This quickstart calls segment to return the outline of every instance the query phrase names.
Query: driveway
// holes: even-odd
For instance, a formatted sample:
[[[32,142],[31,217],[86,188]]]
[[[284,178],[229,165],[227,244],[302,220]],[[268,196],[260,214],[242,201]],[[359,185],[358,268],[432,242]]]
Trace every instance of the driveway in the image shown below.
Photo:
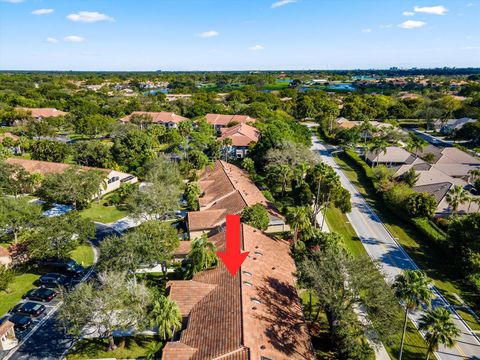
[[[388,283],[392,283],[395,277],[404,270],[418,268],[413,261],[390,233],[378,217],[371,209],[357,189],[353,186],[333,159],[327,147],[321,143],[314,134],[312,138],[313,142],[312,151],[318,152],[324,162],[333,167],[339,176],[343,186],[350,192],[352,201],[352,210],[347,217],[370,257],[380,264]],[[434,306],[442,306],[448,308],[452,311],[455,323],[461,331],[461,335],[457,340],[457,344],[452,349],[442,348],[436,353],[438,359],[446,360],[471,359],[480,359],[480,341],[458,315],[448,302],[444,299],[434,287],[435,297],[433,301]],[[417,327],[422,313],[419,311],[409,316]]]
[[[60,308],[61,304],[57,299],[46,305],[48,314],[44,315],[41,319],[37,320],[35,325],[30,332],[19,336],[20,344],[8,353],[4,355],[3,360],[43,360],[62,359],[68,350],[74,344],[75,339],[65,333],[63,329],[58,326],[57,319],[57,310]],[[95,238],[91,242],[96,246],[106,237],[116,233],[116,230],[101,224],[95,224]],[[94,273],[91,271],[83,280],[84,281]]]

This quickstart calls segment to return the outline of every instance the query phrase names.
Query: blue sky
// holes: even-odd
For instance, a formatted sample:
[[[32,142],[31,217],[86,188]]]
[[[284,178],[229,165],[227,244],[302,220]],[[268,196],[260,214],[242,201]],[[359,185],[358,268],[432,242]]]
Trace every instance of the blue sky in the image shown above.
[[[404,67],[480,66],[480,0],[252,0],[0,0],[0,69],[51,70],[214,70],[287,69],[340,69]]]

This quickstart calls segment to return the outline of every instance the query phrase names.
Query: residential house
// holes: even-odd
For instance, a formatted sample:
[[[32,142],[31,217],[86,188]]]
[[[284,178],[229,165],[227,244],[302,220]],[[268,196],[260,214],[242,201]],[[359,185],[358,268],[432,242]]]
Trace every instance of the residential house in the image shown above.
[[[189,120],[189,119],[176,114],[172,112],[153,112],[135,111],[129,115],[119,120],[119,121],[123,123],[127,123],[131,121],[135,116],[141,116],[139,115],[148,116],[151,118],[153,124],[160,124],[165,126],[168,128],[177,128],[179,123],[183,121]]]
[[[383,150],[377,151],[367,151],[365,155],[366,162],[372,165],[385,165],[388,167],[392,167],[414,163],[417,159],[414,155],[404,149],[400,147],[394,146],[388,146],[384,152]]]
[[[10,350],[16,346],[18,345],[18,340],[16,337],[13,323],[7,320],[0,324],[0,351],[6,351]]]
[[[460,178],[468,182],[469,173],[473,170],[480,169],[480,160],[455,147],[448,147],[442,148],[431,145],[427,145],[419,154],[419,156],[424,159],[429,157],[429,163],[434,164],[436,168],[455,178]]]
[[[443,134],[452,134],[453,132],[458,130],[462,128],[465,124],[476,121],[475,119],[464,117],[465,118],[455,119],[450,119],[446,121],[444,121],[438,120],[434,122],[434,127],[436,131],[438,131]]]
[[[30,112],[32,117],[36,120],[40,120],[44,118],[50,117],[54,117],[63,116],[67,115],[69,113],[61,111],[54,108],[17,108],[20,110],[26,111]]]
[[[192,280],[168,281],[167,286],[168,297],[178,303],[183,319],[183,330],[171,341],[166,343],[162,355],[162,360],[187,360],[234,359],[238,360],[261,359],[274,359],[311,360],[315,359],[311,342],[296,289],[295,264],[291,256],[289,243],[283,240],[271,238],[254,228],[242,223],[241,228],[241,249],[250,253],[233,278],[221,261],[216,268],[200,272],[194,275]],[[225,251],[225,231],[208,238],[220,251]]]
[[[231,155],[236,158],[242,158],[246,156],[250,145],[258,142],[260,138],[260,132],[256,128],[243,123],[229,128],[221,128],[221,135],[219,138],[220,142],[226,139],[231,139],[232,142],[230,150]]]
[[[250,122],[254,122],[257,120],[254,118],[252,118],[246,115],[234,115],[216,114],[210,113],[205,116],[206,121],[210,124],[213,125],[216,131],[220,132],[222,128],[225,128],[232,124],[236,125],[237,124],[246,124]]]
[[[417,192],[425,192],[433,195],[437,203],[437,207],[435,213],[436,216],[446,216],[451,214],[452,210],[447,201],[446,196],[449,190],[456,186],[460,186],[468,191],[469,187],[468,183],[461,177],[454,177],[448,173],[460,173],[465,166],[461,164],[454,164],[448,165],[448,171],[445,171],[446,166],[426,163],[421,160],[409,165],[403,165],[396,168],[394,173],[394,177],[400,177],[409,170],[414,169],[418,177],[416,182],[412,189]],[[477,212],[479,208],[478,205],[472,202],[468,202],[459,205],[458,213],[463,214]],[[456,167],[461,170],[455,170]]]
[[[342,130],[346,130],[351,129],[357,126],[358,125],[354,122],[342,117],[336,119],[336,124],[338,128]]]
[[[170,102],[178,100],[186,100],[191,98],[192,96],[192,94],[166,94],[166,101]]]
[[[4,161],[9,164],[22,166],[28,173],[39,173],[45,176],[52,174],[61,174],[73,165],[62,163],[58,163],[42,161],[21,159],[22,158],[9,158]],[[79,167],[83,170],[96,170],[102,172],[105,177],[105,187],[99,188],[99,194],[103,195],[118,189],[122,185],[126,183],[134,183],[138,182],[137,177],[127,173],[120,172],[115,170],[87,167]]]
[[[199,199],[200,211],[188,212],[187,217],[189,233],[192,240],[206,233],[216,232],[225,222],[226,214],[240,214],[245,208],[258,203],[262,204],[267,210],[270,218],[269,226],[266,232],[271,233],[288,231],[289,227],[286,223],[284,218],[270,201],[267,200],[263,194],[256,186],[245,171],[231,164],[219,160],[214,163],[213,168],[207,168],[201,176],[198,182],[201,191],[201,195]]]

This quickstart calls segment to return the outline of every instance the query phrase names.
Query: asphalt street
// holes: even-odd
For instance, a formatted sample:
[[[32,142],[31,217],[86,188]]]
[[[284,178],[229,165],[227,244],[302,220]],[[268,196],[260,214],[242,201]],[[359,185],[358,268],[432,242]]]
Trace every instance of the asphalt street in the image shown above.
[[[48,314],[38,320],[32,329],[28,333],[19,335],[20,344],[3,358],[3,360],[43,360],[62,359],[70,347],[74,344],[75,340],[65,333],[64,329],[59,326],[57,320],[57,310],[61,305],[57,299],[45,305],[48,307]],[[116,230],[104,225],[95,223],[95,239],[91,242],[97,246],[102,239],[108,236],[116,233]]]
[[[346,216],[360,239],[370,257],[379,263],[387,281],[391,283],[398,274],[407,269],[417,269],[416,265],[387,229],[379,218],[371,209],[360,193],[351,183],[333,159],[325,145],[321,143],[314,134],[312,138],[313,142],[312,151],[318,152],[324,162],[333,167],[340,177],[343,186],[350,192],[352,201],[352,211]],[[455,323],[461,331],[461,335],[457,340],[455,347],[449,349],[442,346],[436,354],[437,358],[443,360],[474,359],[480,359],[480,342],[469,327],[463,322],[450,305],[434,287],[433,290],[436,294],[432,306],[441,306],[451,309]],[[411,320],[418,326],[418,320],[423,312],[418,311],[411,316]]]

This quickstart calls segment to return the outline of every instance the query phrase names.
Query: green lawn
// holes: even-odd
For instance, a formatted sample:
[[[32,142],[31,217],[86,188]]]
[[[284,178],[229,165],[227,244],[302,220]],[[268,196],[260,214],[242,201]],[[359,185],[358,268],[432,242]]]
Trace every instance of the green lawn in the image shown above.
[[[407,327],[407,331],[405,335],[405,339],[403,352],[402,359],[407,360],[412,360],[425,359],[427,346],[424,340],[421,336],[418,330],[414,327],[413,323],[409,319]],[[401,334],[399,334],[397,339],[394,344],[385,347],[386,349],[392,359],[398,359],[399,350],[400,348]]]
[[[450,303],[456,305],[460,305],[458,300],[453,294],[459,294],[461,298],[476,310],[480,305],[480,294],[476,294],[471,288],[466,287],[458,270],[452,262],[444,261],[449,256],[444,251],[435,244],[425,240],[423,236],[416,231],[411,224],[404,221],[390,211],[383,203],[369,186],[369,181],[360,170],[355,171],[355,166],[345,157],[336,157],[335,159],[349,179],[366,199],[369,204],[375,211],[384,223],[388,229],[420,268],[424,270],[433,281],[435,285]]]
[[[468,312],[469,311],[456,309],[456,312],[462,317],[472,330],[476,331],[480,331],[480,323]]]
[[[90,244],[82,244],[70,253],[71,258],[86,267],[93,265],[94,258],[94,254],[92,248]]]
[[[128,215],[128,211],[120,210],[114,206],[105,206],[106,201],[101,199],[99,203],[95,201],[91,203],[91,206],[87,209],[82,210],[80,213],[80,217],[91,219],[89,220],[105,223],[109,223],[114,222]]]
[[[348,221],[347,216],[339,210],[335,208],[328,208],[326,214],[326,221],[331,231],[341,234],[343,237],[347,248],[352,254],[356,256],[361,255],[367,255],[366,251],[363,245],[357,235],[355,231]]]
[[[137,337],[117,339],[116,340],[118,347],[115,351],[106,351],[108,343],[108,339],[91,339],[79,341],[67,355],[67,359],[71,360],[90,359],[112,358],[123,359],[135,359],[146,356],[147,348],[150,345],[156,342],[153,338],[145,337],[143,338]]]
[[[21,300],[22,296],[29,290],[36,287],[33,283],[40,277],[40,275],[28,272],[14,277],[14,279],[7,290],[8,291],[0,291],[0,316],[2,315],[14,306],[18,302]]]

